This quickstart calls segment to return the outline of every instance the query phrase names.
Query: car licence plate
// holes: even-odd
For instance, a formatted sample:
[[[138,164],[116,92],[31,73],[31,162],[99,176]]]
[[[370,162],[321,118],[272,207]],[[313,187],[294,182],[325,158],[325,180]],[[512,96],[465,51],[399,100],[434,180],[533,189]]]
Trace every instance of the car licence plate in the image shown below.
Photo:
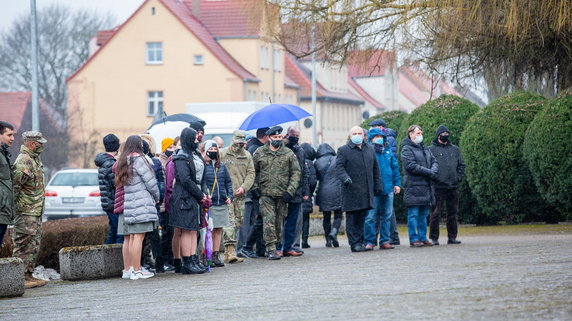
[[[76,197],[63,197],[62,199],[62,203],[82,203],[84,202],[84,198]]]

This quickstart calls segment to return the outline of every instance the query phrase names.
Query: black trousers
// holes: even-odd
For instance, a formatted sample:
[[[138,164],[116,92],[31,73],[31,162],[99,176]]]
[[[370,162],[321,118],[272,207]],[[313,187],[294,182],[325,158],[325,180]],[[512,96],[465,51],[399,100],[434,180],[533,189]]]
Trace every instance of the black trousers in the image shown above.
[[[456,239],[458,227],[457,222],[457,218],[459,206],[459,196],[458,187],[453,189],[435,189],[435,196],[436,202],[431,212],[430,217],[430,239],[439,239],[439,227],[440,215],[444,201],[446,202],[447,216],[447,221],[446,225],[449,239]]]
[[[172,241],[173,236],[174,232],[174,228],[169,225],[168,214],[164,212],[160,214],[160,222],[162,227],[160,241],[160,247],[161,255],[164,261],[172,265],[173,264]]]
[[[247,214],[250,213],[250,227],[246,243],[243,248],[247,250],[253,250],[256,244],[256,253],[263,257],[266,250],[264,241],[263,236],[263,219],[260,214],[259,205],[259,199],[253,199],[252,202],[245,203],[245,215],[249,215]]]
[[[324,211],[323,214],[323,225],[324,233],[326,237],[331,233],[332,227],[334,228],[338,231],[339,231],[343,217],[341,209],[336,211],[334,211],[334,213],[333,226],[332,226],[331,217],[332,212],[330,211]]]
[[[364,239],[363,232],[364,234],[364,229],[365,217],[368,210],[360,210],[358,211],[352,211],[346,212],[346,231],[348,238],[349,245],[353,248],[359,245],[363,245]]]
[[[303,242],[307,242],[309,235],[310,216],[311,212],[303,212],[302,233],[302,238]]]

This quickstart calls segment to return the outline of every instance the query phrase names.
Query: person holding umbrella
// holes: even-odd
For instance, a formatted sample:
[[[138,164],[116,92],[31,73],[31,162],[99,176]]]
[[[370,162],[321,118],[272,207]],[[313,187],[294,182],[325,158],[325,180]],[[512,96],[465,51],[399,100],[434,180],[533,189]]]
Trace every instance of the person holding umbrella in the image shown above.
[[[278,126],[274,126],[265,133],[269,136],[269,142],[255,152],[253,159],[256,175],[252,193],[254,197],[260,196],[260,211],[263,218],[263,231],[268,257],[271,260],[279,260],[282,256],[276,249],[276,244],[281,240],[281,232],[283,220],[287,213],[287,203],[293,199],[300,181],[300,167],[296,156],[289,148],[285,147],[283,142],[282,127]]]

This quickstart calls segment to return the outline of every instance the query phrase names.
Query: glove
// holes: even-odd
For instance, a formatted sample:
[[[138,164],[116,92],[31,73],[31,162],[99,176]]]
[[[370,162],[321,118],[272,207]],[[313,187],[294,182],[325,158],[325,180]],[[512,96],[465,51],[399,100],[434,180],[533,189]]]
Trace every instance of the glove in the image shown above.
[[[249,192],[252,194],[250,194],[252,198],[258,198],[260,197],[260,193],[259,189],[254,189]]]
[[[347,177],[343,183],[345,186],[348,186],[352,184],[353,182],[351,178],[349,176],[348,179]]]
[[[203,206],[205,208],[210,208],[212,205],[212,200],[208,198],[207,198],[203,200],[201,200],[202,207]]]
[[[293,198],[288,192],[285,192],[283,196],[283,201],[287,203],[291,202]]]

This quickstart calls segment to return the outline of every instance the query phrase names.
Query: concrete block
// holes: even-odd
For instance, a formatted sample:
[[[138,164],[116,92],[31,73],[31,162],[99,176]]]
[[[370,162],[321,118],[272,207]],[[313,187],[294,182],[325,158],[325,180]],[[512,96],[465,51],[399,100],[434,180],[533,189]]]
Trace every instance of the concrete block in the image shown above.
[[[320,217],[310,217],[309,235],[312,236],[323,236],[324,234],[323,223],[323,219],[320,215]],[[345,233],[345,214],[343,217],[341,226],[338,235],[341,233]],[[332,220],[333,223],[333,217],[331,220]]]
[[[24,269],[25,269],[23,261],[19,258],[9,257],[11,258],[0,258],[0,297],[11,297],[22,296],[25,290],[24,285]]]
[[[122,248],[122,244],[111,244],[109,245],[97,245],[91,246],[69,247],[62,248],[59,252],[60,273],[62,280],[80,280],[99,279],[120,276],[122,272],[123,267]]]

